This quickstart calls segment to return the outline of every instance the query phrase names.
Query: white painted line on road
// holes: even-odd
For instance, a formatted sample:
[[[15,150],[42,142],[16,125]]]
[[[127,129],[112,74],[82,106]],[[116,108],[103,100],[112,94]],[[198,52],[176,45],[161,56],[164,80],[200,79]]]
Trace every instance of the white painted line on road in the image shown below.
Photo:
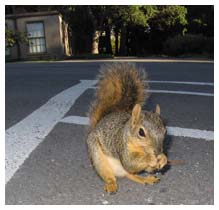
[[[206,96],[214,96],[214,94],[210,93],[197,92],[185,91],[179,91],[163,90],[150,90],[152,89],[148,90],[147,92],[156,93],[160,93],[175,94],[190,95]]]
[[[208,140],[206,141],[214,140],[214,132],[212,131],[202,130],[198,129],[194,129],[175,127],[171,127],[167,126],[167,133],[168,135],[177,136],[187,137],[201,139]],[[60,122],[65,123],[83,125],[87,125],[89,124],[89,120],[88,117],[74,116],[69,116],[60,120]]]
[[[178,84],[193,85],[208,86],[214,86],[214,83],[204,82],[197,82],[181,81],[162,81],[154,80],[150,80],[146,82],[151,83],[159,83],[163,84],[161,83],[168,84]]]
[[[64,118],[59,121],[59,122],[71,124],[87,125],[89,124],[89,121],[88,117],[74,116],[68,116]]]
[[[167,127],[168,134],[170,135],[177,136],[188,137],[193,138],[204,139],[208,141],[210,140],[214,140],[214,133],[215,132],[211,131],[196,129],[183,128],[177,127]]]
[[[168,80],[170,81],[166,80],[145,80],[145,82],[152,83],[158,83],[163,84],[161,83],[166,84],[180,84],[189,85],[193,85],[208,86],[214,86],[214,83],[206,82],[200,82],[184,81],[172,81]],[[97,84],[97,80],[93,80],[96,81]]]
[[[45,104],[25,118],[10,128],[6,130],[5,157],[6,158],[5,162],[6,170],[5,178],[6,184],[29,155],[43,140],[71,107],[75,102],[79,96],[85,92],[87,88],[95,84],[95,81],[91,80],[85,80],[87,81],[82,81],[78,84],[71,87],[65,90],[53,97]]]
[[[147,92],[156,93],[160,93],[175,94],[187,95],[191,95],[206,96],[211,96],[211,97],[215,95],[212,93],[195,92],[187,91],[180,91],[164,90],[154,90],[150,89],[148,90],[147,91]],[[89,87],[92,89],[96,89],[96,87]]]

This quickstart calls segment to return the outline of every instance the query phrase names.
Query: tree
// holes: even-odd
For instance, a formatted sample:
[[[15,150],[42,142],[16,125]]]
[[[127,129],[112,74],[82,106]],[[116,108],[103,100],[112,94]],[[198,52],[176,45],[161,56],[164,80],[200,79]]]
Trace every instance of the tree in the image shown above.
[[[57,8],[63,15],[69,24],[69,25],[74,33],[75,38],[73,39],[81,38],[80,42],[83,46],[83,44],[86,43],[87,47],[84,47],[85,51],[91,52],[93,54],[98,54],[99,52],[99,40],[101,32],[104,30],[104,22],[106,18],[106,14],[107,6],[102,5],[98,6],[91,6],[87,5],[89,6],[65,6],[61,8],[62,9]],[[91,42],[91,46],[89,47],[87,42]]]
[[[27,43],[28,41],[26,34],[22,32],[16,31],[14,32],[10,29],[6,27],[5,32],[5,37],[6,47],[9,48],[13,47],[17,42],[23,42]]]
[[[98,54],[99,52],[98,47],[99,49],[99,39],[102,31],[106,31],[106,47],[108,53],[112,53],[111,41],[110,36],[112,29],[116,30],[115,31],[116,37],[116,52],[118,52],[118,39],[119,33],[121,34],[120,39],[120,47],[119,51],[121,55],[126,55],[127,53],[126,40],[127,42],[127,29],[128,25],[133,24],[141,25],[146,26],[149,18],[153,14],[153,10],[154,6],[107,6],[101,5],[103,6],[86,6],[88,16],[92,26],[92,41],[91,54]],[[86,24],[89,22],[85,23]]]
[[[187,10],[184,6],[171,5],[169,6],[163,5],[161,6],[156,6],[157,9],[154,16],[153,17],[149,19],[150,32],[148,34],[148,38],[149,48],[153,49],[153,53],[161,53],[163,44],[168,37],[172,37],[176,35],[177,34],[183,34],[185,30],[185,26],[187,22],[186,18]]]
[[[186,6],[187,10],[188,10],[187,17],[186,17],[188,21],[187,29],[188,33],[193,34],[202,34],[206,36],[214,36],[214,6],[212,5],[193,5],[191,6]]]
[[[157,6],[156,15],[153,16],[150,20],[150,27],[161,31],[167,30],[173,32],[173,31],[176,33],[181,32],[182,26],[186,25],[187,23],[186,17],[187,11],[187,10],[184,6],[179,6],[173,5],[169,6]],[[175,31],[176,28],[180,26],[181,28],[180,27],[178,31]]]
[[[88,13],[87,8],[86,6],[67,6],[67,8],[63,8],[62,10],[59,9],[65,20],[69,25],[71,32],[72,49],[74,54],[83,54],[90,53],[92,48],[92,33],[93,29],[92,22]]]
[[[24,32],[20,32],[18,29],[17,24],[17,19],[15,15],[14,21],[14,25],[15,31],[10,30],[6,24],[5,29],[5,46],[6,48],[10,48],[14,46],[15,45],[17,45],[17,50],[18,58],[20,58],[21,51],[20,48],[20,42],[26,42],[27,44],[28,40],[26,34]],[[11,6],[6,6],[5,10],[6,14],[12,14],[16,15],[17,13],[17,6],[13,6],[15,5]]]
[[[168,39],[180,35],[183,37],[185,33],[200,34],[213,37],[214,33],[214,6],[210,5],[193,5],[189,6],[167,5],[128,5],[124,6],[116,5],[88,5],[84,6],[78,5],[58,5],[53,6],[41,5],[20,5],[12,6],[6,6],[6,14],[57,10],[62,14],[63,18],[68,24],[69,28],[69,32],[72,50],[74,54],[85,54],[90,53],[97,54],[101,52],[112,54],[111,35],[113,31],[115,38],[114,46],[116,55],[136,55],[157,54],[161,54],[163,49],[163,43]],[[19,43],[22,38],[21,34],[19,32],[13,33],[9,30],[6,30],[6,40],[9,46],[13,46],[16,42],[19,50]]]
[[[91,19],[89,13],[88,15],[88,10],[87,6],[75,5],[60,5],[58,6],[49,6],[51,10],[56,10],[62,14],[62,18],[68,23],[69,29],[69,35],[72,49],[72,53],[75,55],[85,54],[91,52],[92,44],[92,35],[93,27]]]
[[[154,10],[154,6],[141,6],[133,5],[131,6],[111,6],[109,13],[110,13],[109,17],[111,20],[113,28],[114,27],[116,39],[116,54],[119,53],[121,55],[126,55],[127,53],[127,35],[128,31],[127,30],[129,25],[138,25],[146,27],[148,25],[148,21],[151,16],[153,16]],[[120,48],[118,53],[118,40],[118,39],[119,33],[121,34],[120,39]]]
[[[103,31],[103,26],[104,20],[106,16],[106,7],[108,6],[87,6],[87,10],[90,17],[90,19],[92,23],[93,28],[92,37],[92,49],[91,53],[94,54],[98,54],[99,52],[99,39],[102,29]]]

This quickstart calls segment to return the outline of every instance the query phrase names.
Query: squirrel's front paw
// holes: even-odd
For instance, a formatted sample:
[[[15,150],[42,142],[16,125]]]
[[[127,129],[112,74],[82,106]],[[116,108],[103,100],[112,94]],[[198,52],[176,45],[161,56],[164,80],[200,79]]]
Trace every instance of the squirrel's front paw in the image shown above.
[[[115,182],[108,182],[110,183],[105,183],[104,190],[109,193],[112,194],[117,192],[117,183]]]
[[[160,180],[158,177],[154,176],[148,176],[146,177],[145,178],[145,184],[149,184],[152,185],[159,182]]]
[[[167,158],[164,154],[160,154],[159,156],[158,154],[157,160],[157,164],[158,162],[157,168],[160,169],[164,167],[167,163]]]

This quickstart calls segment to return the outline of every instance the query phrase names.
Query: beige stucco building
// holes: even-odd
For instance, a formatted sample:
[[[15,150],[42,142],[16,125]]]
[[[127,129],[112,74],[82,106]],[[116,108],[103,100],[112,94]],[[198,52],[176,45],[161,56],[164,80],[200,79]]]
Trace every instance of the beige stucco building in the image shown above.
[[[10,60],[19,59],[25,60],[36,59],[42,59],[53,58],[53,59],[66,57],[71,55],[71,48],[69,44],[69,38],[68,25],[63,21],[62,17],[59,13],[55,11],[49,12],[42,12],[28,13],[12,15],[6,15],[6,26],[14,32],[17,31],[25,33],[27,37],[27,42],[19,42],[19,46],[15,44],[13,47],[6,50],[6,59]]]

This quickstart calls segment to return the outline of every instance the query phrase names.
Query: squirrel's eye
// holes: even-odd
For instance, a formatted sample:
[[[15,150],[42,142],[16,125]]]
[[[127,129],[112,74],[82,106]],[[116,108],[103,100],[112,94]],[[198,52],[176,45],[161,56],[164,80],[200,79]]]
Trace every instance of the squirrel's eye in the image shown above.
[[[139,130],[139,134],[141,137],[145,137],[145,133],[143,129],[141,127]]]

